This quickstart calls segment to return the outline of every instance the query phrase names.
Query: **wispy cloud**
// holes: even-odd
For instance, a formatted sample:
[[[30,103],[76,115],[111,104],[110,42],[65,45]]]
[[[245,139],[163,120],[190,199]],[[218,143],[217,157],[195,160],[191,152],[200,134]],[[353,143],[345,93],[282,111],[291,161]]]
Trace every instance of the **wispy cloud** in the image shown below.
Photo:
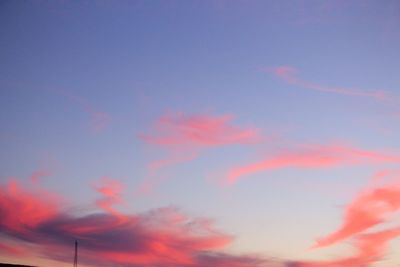
[[[372,264],[376,263],[383,259],[387,252],[388,242],[399,236],[400,236],[400,228],[395,228],[367,234],[359,235],[354,238],[353,243],[355,250],[354,254],[349,256],[327,261],[305,262],[296,262],[289,265],[289,266],[294,267],[363,267],[372,266]]]
[[[0,185],[0,234],[20,242],[22,249],[23,244],[28,244],[30,248],[35,254],[61,261],[70,262],[70,253],[74,240],[79,240],[80,261],[91,266],[120,266],[131,267],[142,266],[179,267],[236,266],[241,267],[262,266],[268,262],[256,256],[238,256],[224,253],[220,250],[232,243],[233,237],[222,232],[215,228],[211,220],[202,218],[191,218],[173,206],[151,210],[143,213],[125,214],[126,220],[122,223],[113,212],[96,212],[86,215],[69,213],[59,202],[53,201],[52,194],[28,190],[13,181],[5,185]],[[119,190],[111,186],[105,185],[97,189],[109,198],[114,199]],[[4,243],[0,249],[18,254],[20,250]]]
[[[113,207],[113,206],[122,202],[121,193],[123,188],[123,184],[117,180],[108,177],[104,177],[99,180],[94,187],[96,191],[100,193],[102,197],[96,200],[96,205],[105,211],[118,216],[119,214]]]
[[[198,114],[190,115],[182,113],[169,113],[160,117],[154,124],[152,134],[140,134],[139,137],[146,143],[157,147],[166,150],[168,155],[167,158],[153,161],[149,164],[149,177],[154,177],[159,169],[194,159],[203,151],[208,148],[230,145],[246,145],[258,143],[263,139],[258,129],[250,127],[242,127],[234,125],[232,122],[234,118],[232,115],[222,115]],[[148,178],[141,187],[147,191],[161,179]]]
[[[201,115],[186,115],[183,113],[171,113],[163,116],[156,122],[155,126],[156,134],[141,134],[139,138],[150,144],[168,147],[173,149],[179,146],[186,146],[199,148],[235,144],[248,144],[260,141],[261,137],[258,130],[254,128],[243,128],[232,124],[233,116],[229,115],[214,116],[205,114]]]
[[[356,88],[342,87],[322,85],[322,84],[311,82],[303,79],[298,76],[299,71],[295,67],[283,65],[283,66],[274,67],[268,68],[262,68],[262,71],[272,74],[276,77],[285,82],[289,84],[293,85],[307,89],[319,91],[323,92],[354,96],[367,97],[372,98],[378,100],[387,100],[389,97],[387,92],[383,90],[363,90]]]
[[[147,177],[139,186],[137,193],[147,195],[156,193],[153,191],[156,185],[160,184],[160,183],[169,177],[165,174],[160,174],[159,170],[163,168],[185,162],[190,161],[194,159],[198,156],[198,152],[194,151],[188,151],[185,154],[183,150],[178,152],[171,151],[168,156],[168,158],[157,160],[152,161],[148,164],[147,169]]]
[[[0,197],[1,207],[0,212],[3,213],[1,222],[2,226],[14,231],[22,233],[25,231],[29,235],[29,228],[35,228],[44,220],[46,220],[52,217],[58,212],[56,203],[60,200],[56,196],[44,191],[39,191],[35,197],[23,188],[22,189],[14,178],[7,185],[0,188]]]
[[[287,168],[306,169],[310,169],[331,168],[341,166],[347,166],[365,164],[390,163],[396,163],[400,162],[400,155],[377,151],[368,150],[346,145],[312,145],[310,146],[306,146],[300,149],[289,150],[275,154],[257,162],[231,168],[226,175],[226,182],[231,184],[236,182],[241,177],[264,171]]]
[[[293,266],[300,267],[337,267],[341,266],[348,267],[355,267],[368,266],[383,259],[387,252],[388,242],[400,236],[400,226],[387,228],[387,227],[394,215],[400,211],[400,184],[398,179],[396,183],[393,182],[367,189],[356,196],[352,202],[346,207],[343,218],[343,222],[339,229],[323,238],[319,239],[313,247],[315,249],[330,246],[342,241],[350,239],[355,248],[354,254],[337,260],[318,262],[301,262],[293,264]],[[379,226],[380,230],[373,232],[369,231]]]
[[[350,205],[346,208],[344,216],[344,221],[342,225],[338,230],[331,234],[318,240],[314,248],[318,248],[332,245],[338,242],[348,238],[354,235],[365,231],[371,228],[387,221],[393,213],[400,210],[400,185],[391,185],[384,187],[380,187],[367,191],[356,197]]]
[[[24,249],[17,245],[13,244],[14,245],[9,244],[5,244],[4,237],[2,237],[2,243],[0,243],[0,254],[11,255],[17,257],[25,257],[29,255],[29,253]],[[9,239],[8,242],[10,242]]]

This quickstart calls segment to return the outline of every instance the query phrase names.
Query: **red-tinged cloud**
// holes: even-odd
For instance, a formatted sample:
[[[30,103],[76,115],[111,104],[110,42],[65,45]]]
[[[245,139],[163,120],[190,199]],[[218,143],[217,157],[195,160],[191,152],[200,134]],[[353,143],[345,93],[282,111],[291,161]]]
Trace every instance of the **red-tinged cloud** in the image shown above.
[[[96,205],[100,208],[108,212],[112,213],[116,213],[116,212],[113,207],[116,204],[118,204],[122,202],[122,200],[120,194],[122,192],[123,186],[118,180],[115,180],[108,177],[103,177],[95,186],[95,190],[101,194],[103,198],[96,200]]]
[[[358,249],[358,253],[356,256],[361,259],[363,259],[372,263],[379,260],[383,259],[387,249],[389,241],[394,239],[400,236],[400,228],[392,228],[394,229],[383,230],[383,231],[366,234],[359,236],[355,241],[355,245]]]
[[[313,248],[319,248],[333,245],[339,242],[350,240],[354,247],[353,252],[347,256],[328,261],[312,262],[299,262],[293,263],[289,266],[296,267],[366,267],[383,260],[387,252],[388,245],[390,241],[400,236],[400,226],[383,229],[392,222],[393,216],[400,211],[400,185],[398,181],[374,187],[364,191],[355,197],[353,201],[346,207],[343,222],[340,228],[331,234],[317,241],[317,243]],[[388,171],[377,172],[378,176],[388,175]],[[371,231],[379,226],[383,230]]]
[[[200,148],[201,147],[219,146],[233,144],[248,144],[260,141],[261,137],[258,130],[253,128],[244,128],[232,125],[233,116],[229,115],[214,116],[208,115],[186,115],[182,113],[176,113],[174,114],[168,114],[160,118],[155,125],[157,132],[156,134],[143,134],[139,136],[146,142],[150,144],[162,146],[187,146]]]
[[[384,100],[388,99],[387,91],[381,90],[362,90],[354,88],[341,87],[329,86],[323,85],[305,80],[298,77],[298,70],[291,66],[277,66],[279,67],[268,68],[264,68],[263,71],[271,73],[278,78],[283,81],[289,84],[312,90],[331,93],[354,96],[368,97],[373,98],[379,100]]]
[[[148,166],[148,176],[140,187],[141,193],[150,192],[155,185],[163,179],[156,175],[161,168],[192,160],[196,158],[200,153],[200,151],[208,148],[228,145],[249,144],[254,144],[261,141],[262,137],[258,130],[254,128],[248,128],[236,126],[232,123],[233,119],[233,115],[226,115],[214,116],[206,114],[200,115],[189,115],[182,113],[173,113],[165,115],[158,119],[154,126],[155,133],[151,134],[142,134],[138,136],[147,143],[167,150],[168,154],[167,158],[153,161]]]
[[[54,216],[58,213],[58,207],[56,203],[60,200],[56,196],[44,191],[33,193],[19,186],[18,182],[16,180],[12,180],[6,185],[0,187],[0,201],[1,205],[0,209],[1,219],[1,225],[10,231],[19,234],[25,234],[24,237],[28,237],[30,233],[29,229],[34,228],[38,225]]]
[[[70,262],[73,256],[73,244],[76,239],[79,243],[79,258],[80,262],[89,266],[96,266],[149,267],[153,266],[166,267],[192,267],[231,266],[243,267],[270,266],[267,261],[255,256],[237,256],[225,253],[220,250],[232,243],[233,237],[218,231],[209,219],[199,218],[190,218],[175,207],[167,207],[136,214],[124,214],[125,219],[122,223],[118,215],[108,212],[95,212],[85,215],[68,212],[48,194],[30,191],[14,182],[0,186],[0,234],[10,239],[27,244],[37,256],[46,257],[59,261]],[[107,185],[98,188],[104,195],[113,198],[119,190]],[[11,245],[2,243],[1,250],[11,253],[18,253],[18,249]]]
[[[194,159],[198,156],[198,153],[194,151],[188,151],[187,153],[179,152],[172,152],[167,159],[155,160],[148,164],[148,174],[146,178],[139,186],[137,193],[147,195],[154,193],[153,190],[158,184],[167,179],[167,174],[159,175],[159,170],[163,168],[181,163],[190,161]]]
[[[164,159],[152,161],[148,166],[148,168],[150,175],[155,175],[161,168],[183,162],[190,161],[196,158],[198,154],[194,152],[190,152],[192,153],[184,153],[186,154],[180,153],[172,154],[168,159]]]
[[[356,165],[363,164],[396,163],[400,162],[400,155],[386,153],[356,148],[351,146],[337,145],[316,145],[296,150],[283,152],[278,153],[258,162],[232,168],[227,175],[227,182],[231,184],[235,182],[241,177],[264,171],[287,168],[314,169]]]
[[[311,262],[297,262],[288,265],[294,267],[366,267],[383,260],[387,250],[388,242],[400,236],[400,228],[395,228],[372,233],[359,235],[354,238],[353,242],[355,249],[353,255],[329,261]]]
[[[343,224],[337,231],[323,238],[319,239],[314,247],[318,248],[332,245],[338,242],[365,231],[386,221],[391,218],[389,217],[400,210],[400,185],[389,185],[380,187],[364,192],[353,200],[354,201],[348,205],[345,211]]]
[[[116,210],[114,206],[123,202],[121,195],[124,185],[117,180],[108,177],[104,177],[94,186],[96,191],[103,196],[95,201],[96,206],[104,211],[113,215],[118,219],[118,223],[123,223],[129,220],[124,214]]]
[[[0,254],[10,255],[12,256],[19,257],[23,257],[29,255],[29,253],[24,249],[19,246],[15,245],[5,244],[5,241],[0,241]]]

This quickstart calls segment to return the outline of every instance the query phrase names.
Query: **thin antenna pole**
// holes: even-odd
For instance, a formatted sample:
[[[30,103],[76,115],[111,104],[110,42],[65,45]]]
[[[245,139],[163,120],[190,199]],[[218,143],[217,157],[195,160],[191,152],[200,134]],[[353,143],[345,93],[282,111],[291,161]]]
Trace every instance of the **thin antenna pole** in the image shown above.
[[[78,243],[76,239],[75,242],[75,250],[74,259],[74,263],[73,267],[77,267],[78,265]]]

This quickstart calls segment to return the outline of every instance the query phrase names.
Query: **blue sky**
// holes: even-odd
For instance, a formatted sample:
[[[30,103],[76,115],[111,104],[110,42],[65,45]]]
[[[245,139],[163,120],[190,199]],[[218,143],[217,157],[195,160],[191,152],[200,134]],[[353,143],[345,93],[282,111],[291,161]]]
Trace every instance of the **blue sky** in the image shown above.
[[[7,195],[6,184],[14,179],[27,191],[42,188],[63,197],[69,209],[96,211],[112,217],[115,210],[98,204],[99,195],[113,199],[116,209],[126,214],[141,214],[162,207],[178,207],[186,214],[215,220],[216,228],[235,237],[222,251],[236,255],[257,253],[264,257],[278,257],[283,263],[292,260],[317,262],[346,257],[348,244],[367,228],[330,247],[305,252],[316,240],[340,228],[347,205],[356,199],[362,190],[371,190],[371,177],[379,171],[388,170],[387,176],[395,177],[399,162],[400,146],[397,133],[400,129],[399,64],[400,60],[399,3],[394,1],[220,1],[4,1],[0,6],[1,44],[0,83],[1,125],[0,180],[3,186],[2,194]],[[289,165],[250,171],[233,184],[227,185],[226,180],[230,171],[287,156],[291,159]],[[391,245],[378,262],[368,262],[369,266],[387,266],[387,260],[399,264],[395,247]],[[45,256],[36,249],[24,261],[49,265]],[[122,186],[122,190],[101,191],[97,185],[109,179]],[[13,240],[9,245],[24,247],[12,231],[4,224],[2,234]],[[14,261],[18,258],[8,250],[0,256],[3,261]],[[158,160],[168,161],[161,167],[152,167]],[[96,266],[89,253],[85,264]],[[172,137],[178,144],[159,141]],[[323,266],[303,262],[297,266]],[[36,241],[32,244],[38,248],[45,246]],[[384,97],[374,97],[375,92],[383,93]],[[330,161],[324,163],[314,153]],[[247,266],[259,266],[250,261]]]

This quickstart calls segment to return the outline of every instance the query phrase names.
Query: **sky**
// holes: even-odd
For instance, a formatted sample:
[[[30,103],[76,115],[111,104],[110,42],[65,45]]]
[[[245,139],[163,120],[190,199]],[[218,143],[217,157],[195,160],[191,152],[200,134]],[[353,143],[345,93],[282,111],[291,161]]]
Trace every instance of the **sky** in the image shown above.
[[[0,6],[0,262],[27,264],[45,267],[72,265],[74,256],[74,241],[78,241],[79,266],[162,267],[392,267],[400,265],[400,76],[400,2],[393,0],[337,1],[297,0],[244,1],[240,0],[188,1],[179,0],[157,1],[41,1],[1,1]]]

